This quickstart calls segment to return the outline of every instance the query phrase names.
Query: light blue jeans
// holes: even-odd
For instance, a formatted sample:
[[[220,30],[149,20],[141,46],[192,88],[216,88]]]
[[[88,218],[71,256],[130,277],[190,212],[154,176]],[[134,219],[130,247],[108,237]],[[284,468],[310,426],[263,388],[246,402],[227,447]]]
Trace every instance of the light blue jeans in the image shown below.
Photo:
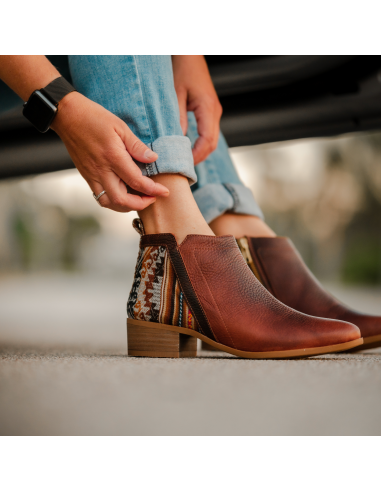
[[[189,126],[187,136],[183,135],[180,124],[179,109],[173,79],[171,56],[144,55],[104,56],[81,55],[68,57],[72,79],[76,89],[90,99],[98,103],[122,119],[139,139],[152,148],[159,156],[156,162],[149,164],[137,163],[144,175],[151,176],[161,173],[176,173],[187,177],[196,201],[207,223],[228,211],[232,213],[254,215],[262,218],[262,213],[249,188],[243,185],[230,158],[224,136],[220,134],[218,148],[203,162],[194,167],[191,149],[197,137],[197,125],[193,113],[188,113]]]

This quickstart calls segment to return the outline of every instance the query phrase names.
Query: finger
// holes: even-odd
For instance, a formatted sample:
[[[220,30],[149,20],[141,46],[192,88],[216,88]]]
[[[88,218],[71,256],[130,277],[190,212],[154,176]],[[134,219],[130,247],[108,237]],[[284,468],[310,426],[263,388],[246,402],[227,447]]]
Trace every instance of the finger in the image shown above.
[[[112,168],[116,175],[133,189],[146,195],[151,196],[169,196],[169,190],[161,184],[157,183],[149,177],[142,175],[142,172],[127,152],[122,151],[114,161],[112,165]]]
[[[219,115],[210,111],[201,110],[195,111],[195,115],[197,123],[197,128],[199,136],[194,145],[193,150],[194,163],[196,165],[206,159],[210,153],[216,149],[218,143],[219,131]]]
[[[107,196],[107,192],[104,187],[100,183],[96,182],[91,182],[91,184],[89,183],[90,188],[95,196],[94,198],[104,191],[106,191],[106,193],[101,196],[97,201],[100,206],[105,207],[111,203]]]
[[[138,161],[144,163],[151,163],[158,159],[158,155],[151,148],[146,145],[138,138],[134,134],[125,124],[122,135],[120,135],[122,139],[129,154]]]
[[[187,104],[187,95],[186,91],[178,91],[177,94],[179,108],[180,116],[180,124],[184,135],[186,135],[188,126]]]
[[[196,141],[192,150],[194,162],[194,165],[196,165],[204,161],[205,161],[212,151],[212,147],[211,143],[207,138],[200,136]]]
[[[114,211],[122,213],[127,213],[131,211],[140,211],[144,209],[156,201],[156,199],[152,197],[147,197],[145,196],[134,198],[134,195],[130,195],[125,205],[121,206],[117,205],[108,198],[106,193],[99,199],[99,203],[102,208],[107,208]]]
[[[146,195],[140,196],[128,193],[126,185],[118,176],[110,172],[105,181],[105,188],[107,191],[107,195],[111,202],[111,209],[122,212],[127,212],[133,210],[139,211],[145,208],[156,200],[156,197]]]
[[[156,198],[155,197],[143,195],[143,196],[128,194],[125,183],[117,176],[113,172],[104,177],[104,183],[103,188],[107,193],[101,196],[98,201],[101,206],[107,208],[120,212],[128,212],[132,210],[140,211],[155,202]],[[101,187],[98,183],[92,185],[95,195]]]
[[[103,208],[108,208],[113,209],[113,206],[111,200],[107,194],[107,191],[103,185],[97,182],[94,182],[90,184],[89,185],[95,196],[98,196],[102,191],[106,191],[106,193],[101,196],[97,201],[99,205]]]

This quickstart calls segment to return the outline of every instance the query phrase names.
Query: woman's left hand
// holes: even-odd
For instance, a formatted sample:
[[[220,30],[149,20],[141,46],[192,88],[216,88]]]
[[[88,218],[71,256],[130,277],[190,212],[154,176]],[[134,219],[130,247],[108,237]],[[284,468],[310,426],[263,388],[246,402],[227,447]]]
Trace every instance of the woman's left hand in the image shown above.
[[[174,76],[174,83],[179,105],[180,113],[180,122],[184,135],[186,135],[188,123],[187,111],[193,111],[195,115],[199,137],[196,141],[193,150],[194,164],[196,165],[206,159],[210,153],[216,149],[218,142],[220,127],[220,120],[222,113],[222,108],[212,82],[206,62],[202,55],[172,55],[172,60]]]

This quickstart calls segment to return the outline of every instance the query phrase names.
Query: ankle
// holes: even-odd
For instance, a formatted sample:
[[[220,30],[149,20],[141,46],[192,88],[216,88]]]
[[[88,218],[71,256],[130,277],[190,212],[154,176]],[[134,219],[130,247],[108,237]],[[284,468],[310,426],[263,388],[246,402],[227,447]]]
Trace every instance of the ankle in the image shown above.
[[[237,239],[244,236],[255,237],[276,237],[275,232],[264,222],[260,218],[255,216],[234,214],[230,213],[225,213],[214,220],[209,224],[216,236],[223,235],[232,235]]]
[[[158,197],[154,203],[138,213],[143,222],[146,234],[172,233],[176,238],[177,242],[181,243],[188,234],[214,235],[212,231],[204,219],[193,197],[187,178],[180,175],[170,174],[163,174],[152,177],[153,180],[166,186],[170,192],[168,197]]]

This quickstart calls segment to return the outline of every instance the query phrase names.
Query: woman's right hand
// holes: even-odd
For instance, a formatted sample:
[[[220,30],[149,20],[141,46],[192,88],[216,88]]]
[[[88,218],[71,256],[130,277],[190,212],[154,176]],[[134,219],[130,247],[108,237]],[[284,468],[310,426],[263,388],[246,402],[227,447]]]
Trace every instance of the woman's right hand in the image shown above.
[[[167,188],[149,178],[142,175],[141,171],[131,157],[142,163],[150,163],[155,161],[159,156],[137,138],[123,121],[101,106],[77,92],[73,92],[64,97],[59,105],[59,110],[51,128],[61,137],[75,165],[96,195],[106,189],[106,193],[99,200],[101,206],[120,212],[139,211],[150,205],[155,201],[157,196],[166,196],[170,193]],[[126,183],[131,189],[136,190],[140,194],[131,194],[127,193]]]

